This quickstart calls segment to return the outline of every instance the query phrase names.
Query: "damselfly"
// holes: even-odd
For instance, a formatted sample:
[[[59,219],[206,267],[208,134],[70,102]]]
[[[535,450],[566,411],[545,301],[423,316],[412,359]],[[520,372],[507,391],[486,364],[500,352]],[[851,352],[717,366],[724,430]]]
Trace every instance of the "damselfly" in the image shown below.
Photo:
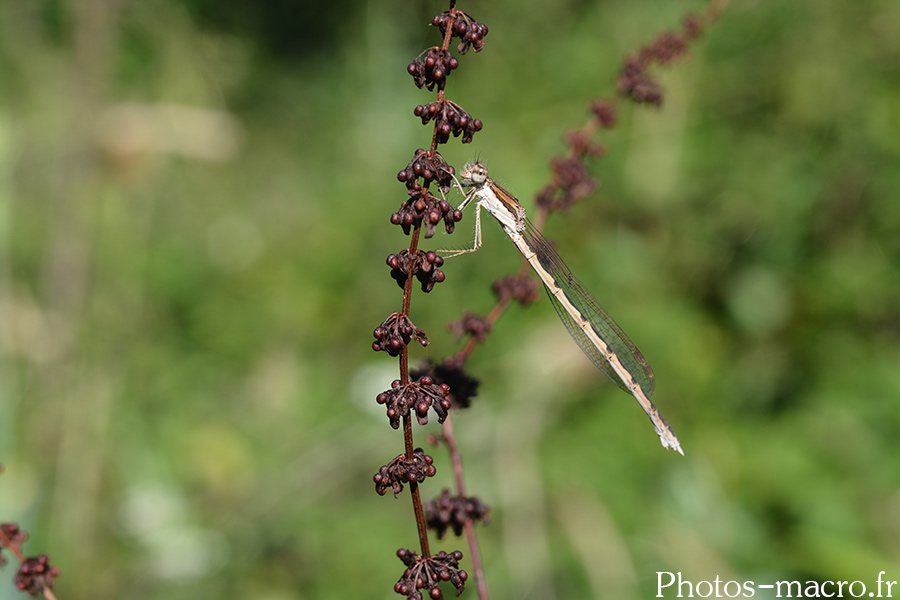
[[[642,354],[628,336],[606,311],[572,274],[552,246],[528,220],[523,207],[516,198],[489,178],[487,169],[480,161],[466,164],[461,174],[462,186],[473,188],[459,207],[460,211],[472,200],[477,198],[474,248],[455,252],[452,256],[476,250],[481,246],[480,208],[484,208],[499,222],[503,229],[541,279],[558,314],[572,337],[594,364],[622,389],[635,397],[649,417],[664,447],[683,454],[679,441],[671,427],[649,398],[654,390],[654,376],[652,370]]]

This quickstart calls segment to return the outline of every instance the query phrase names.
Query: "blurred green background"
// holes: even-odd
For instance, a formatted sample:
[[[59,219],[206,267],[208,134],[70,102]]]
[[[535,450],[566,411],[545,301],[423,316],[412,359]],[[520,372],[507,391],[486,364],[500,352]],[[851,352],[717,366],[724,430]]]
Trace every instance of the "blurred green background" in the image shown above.
[[[446,2],[244,2],[220,0],[30,0],[0,3],[0,458],[0,521],[16,521],[31,533],[27,553],[47,552],[63,572],[55,588],[60,599],[389,598],[403,568],[394,550],[417,545],[408,495],[377,497],[370,477],[403,448],[373,397],[397,376],[397,361],[371,351],[371,332],[402,300],[383,259],[408,241],[388,220],[406,194],[394,176],[431,137],[411,111],[435,96],[415,88],[405,66],[440,35],[427,25]],[[610,152],[592,166],[603,187],[546,229],[569,264],[643,350],[657,373],[656,401],[681,438],[686,457],[664,452],[636,403],[603,378],[580,353],[546,301],[509,311],[469,366],[483,380],[478,403],[453,421],[466,460],[468,489],[493,507],[493,522],[479,531],[489,586],[495,598],[644,598],[656,595],[656,571],[681,571],[690,580],[851,580],[900,579],[900,4],[894,0],[766,2],[735,0],[679,63],[661,74],[667,97],[661,110],[623,106],[619,126],[602,137]],[[452,140],[443,153],[457,168],[479,152],[497,179],[530,206],[567,129],[583,124],[589,99],[609,95],[622,58],[703,4],[691,1],[501,1],[459,4],[491,29],[483,53],[465,55],[447,94],[485,123],[471,146]],[[412,319],[432,337],[429,348],[412,347],[412,359],[438,358],[459,348],[444,326],[467,310],[487,311],[490,281],[519,267],[520,257],[496,225],[487,220],[483,250],[446,263],[447,281],[413,300]],[[450,237],[440,234],[423,247],[464,247],[471,242],[471,213]],[[427,499],[452,482],[444,450],[431,448],[439,473],[423,488]],[[14,564],[0,569],[0,598],[23,598],[12,586]],[[432,549],[466,549],[462,540],[432,541]],[[436,423],[415,432],[422,444]]]

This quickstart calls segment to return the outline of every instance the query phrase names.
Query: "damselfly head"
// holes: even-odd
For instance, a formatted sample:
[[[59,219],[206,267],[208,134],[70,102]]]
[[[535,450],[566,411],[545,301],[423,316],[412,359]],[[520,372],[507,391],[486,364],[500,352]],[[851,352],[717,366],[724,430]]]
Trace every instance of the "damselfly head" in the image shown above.
[[[466,164],[462,170],[460,176],[463,185],[467,187],[472,186],[481,185],[487,180],[488,174],[487,168],[483,163],[475,161]]]

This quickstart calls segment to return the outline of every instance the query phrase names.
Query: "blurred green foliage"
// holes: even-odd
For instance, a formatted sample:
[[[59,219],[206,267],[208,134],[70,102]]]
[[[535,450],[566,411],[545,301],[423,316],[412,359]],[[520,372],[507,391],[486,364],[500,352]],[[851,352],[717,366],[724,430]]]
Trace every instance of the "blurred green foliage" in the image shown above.
[[[407,244],[388,219],[406,193],[394,176],[431,137],[411,112],[434,96],[414,87],[405,66],[439,35],[426,25],[442,3],[37,0],[0,6],[0,462],[0,520],[18,522],[33,535],[25,550],[48,553],[61,570],[59,598],[389,598],[402,568],[393,551],[417,543],[408,497],[376,497],[370,477],[403,447],[373,399],[397,374],[397,362],[369,350],[370,333],[401,301],[383,258]],[[603,138],[610,152],[593,166],[603,185],[593,197],[551,222],[547,231],[576,273],[638,343],[657,371],[657,402],[681,438],[686,458],[662,451],[639,408],[583,359],[546,302],[509,312],[470,366],[483,379],[479,403],[454,419],[467,466],[468,489],[493,506],[493,523],[480,531],[490,588],[496,598],[637,598],[655,596],[656,571],[681,571],[688,580],[874,580],[880,570],[900,580],[900,4],[892,0],[734,1],[679,63],[661,74],[667,97],[661,110],[622,107],[620,124]],[[609,95],[622,57],[703,5],[697,2],[538,2],[504,0],[459,6],[491,27],[484,52],[464,56],[447,94],[486,124],[470,148],[451,142],[444,155],[458,167],[478,151],[496,178],[526,202],[546,179],[548,157],[563,150],[562,133],[585,122],[588,99]],[[412,318],[433,340],[411,354],[437,358],[456,349],[444,323],[490,306],[489,282],[519,266],[516,249],[489,223],[482,251],[446,263],[447,282],[413,300]],[[423,489],[427,498],[451,483],[449,463],[436,448],[437,477]],[[468,245],[470,214],[453,236],[426,241],[427,248]],[[18,598],[9,564],[0,573],[0,598]],[[465,550],[462,541],[446,540],[432,547]]]

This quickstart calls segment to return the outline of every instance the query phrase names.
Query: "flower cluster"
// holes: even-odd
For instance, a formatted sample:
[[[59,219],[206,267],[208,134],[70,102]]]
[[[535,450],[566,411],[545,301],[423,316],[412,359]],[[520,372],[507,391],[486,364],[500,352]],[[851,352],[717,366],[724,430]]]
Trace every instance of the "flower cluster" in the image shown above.
[[[468,578],[467,572],[459,568],[459,562],[463,556],[462,552],[456,551],[449,554],[443,551],[431,556],[420,556],[411,550],[399,549],[397,555],[407,567],[402,577],[394,586],[394,591],[401,595],[405,595],[408,600],[422,600],[423,596],[419,590],[427,589],[429,598],[436,600],[443,598],[440,586],[440,582],[450,582],[456,589],[457,597],[465,588],[465,582]]]
[[[466,54],[471,46],[477,53],[484,47],[484,38],[488,33],[487,25],[474,21],[466,14],[460,11],[455,11],[454,19],[448,11],[432,18],[432,25],[439,28],[442,34],[446,35],[447,27],[452,23],[451,37],[455,37],[462,40],[457,49],[461,54]]]
[[[401,418],[410,415],[413,409],[420,425],[425,425],[428,421],[428,409],[433,409],[437,415],[439,423],[443,423],[446,418],[451,405],[450,401],[447,397],[451,388],[445,383],[436,383],[431,376],[424,376],[417,380],[403,384],[398,380],[393,380],[391,389],[381,393],[376,398],[377,403],[387,406],[386,412],[391,425],[395,429],[399,428]]]
[[[554,180],[537,195],[536,202],[541,209],[560,211],[565,210],[592,192],[597,186],[597,181],[590,175],[587,165],[580,158],[581,154],[577,154],[573,157],[566,158],[554,157],[550,163],[554,174]]]
[[[424,252],[416,249],[412,255],[408,249],[405,249],[398,254],[392,254],[388,256],[386,262],[391,268],[391,275],[402,289],[404,288],[410,275],[414,274],[420,282],[422,291],[427,293],[431,291],[436,283],[444,282],[445,274],[437,268],[443,265],[444,259],[432,251]]]
[[[489,507],[476,497],[453,496],[446,487],[439,496],[425,505],[426,515],[426,521],[429,527],[436,530],[439,538],[443,538],[448,529],[452,529],[455,535],[461,535],[466,521],[487,523],[489,519]]]
[[[654,63],[665,65],[686,53],[690,43],[702,33],[703,25],[697,16],[689,16],[685,19],[683,31],[679,33],[663,32],[650,44],[641,48],[637,55],[627,57],[617,83],[618,90],[638,103],[648,103],[659,107],[663,100],[662,88],[658,82],[650,77],[646,70]]]
[[[372,345],[373,350],[386,352],[391,356],[397,356],[411,341],[414,337],[422,346],[427,346],[429,341],[424,331],[415,326],[406,314],[394,312],[379,326],[372,332],[376,340]]]
[[[614,103],[609,100],[593,100],[590,104],[589,108],[598,126],[603,129],[609,129],[614,127],[618,121],[618,117]]]
[[[22,563],[14,579],[14,583],[18,589],[26,592],[30,595],[35,596],[42,592],[46,588],[52,588],[54,578],[59,575],[59,569],[49,564],[49,558],[45,553],[38,556],[26,558]]]
[[[439,90],[443,90],[448,73],[457,68],[459,64],[457,59],[450,54],[447,50],[434,46],[422,52],[413,62],[408,65],[408,72],[414,79],[416,86],[420,88],[424,87],[430,91],[436,86]]]
[[[511,300],[517,301],[520,305],[526,306],[538,301],[540,284],[537,280],[525,273],[517,274],[497,279],[492,284],[492,290],[497,297],[499,301],[504,302]]]
[[[406,454],[399,455],[387,464],[381,467],[373,477],[377,494],[384,495],[389,487],[395,496],[403,490],[403,484],[412,482],[421,483],[427,478],[436,475],[436,469],[433,465],[433,457],[424,454],[423,448],[416,448],[411,459],[407,458]]]
[[[460,338],[464,335],[470,336],[479,342],[485,342],[494,322],[489,318],[477,315],[470,311],[466,311],[460,320],[451,322],[448,327],[451,332],[456,338]]]
[[[442,364],[436,364],[430,361],[424,361],[420,367],[410,372],[411,377],[419,378],[430,377],[435,383],[448,385],[450,390],[447,398],[451,403],[452,408],[466,408],[470,406],[472,397],[476,395],[480,383],[478,379],[470,376],[460,366],[451,359]]]
[[[435,180],[443,194],[449,190],[453,180],[454,169],[437,153],[431,154],[422,149],[418,149],[412,161],[397,174],[397,179],[406,184],[408,197],[399,210],[391,215],[391,223],[402,227],[405,234],[409,235],[412,227],[418,227],[424,223],[425,227],[425,237],[429,238],[435,233],[437,224],[443,220],[446,233],[452,233],[456,222],[462,220],[462,213],[453,207],[444,199],[435,197],[426,188]],[[424,181],[424,187],[420,180]]]
[[[441,190],[445,192],[449,191],[452,184],[455,171],[453,167],[444,161],[442,156],[436,152],[432,153],[420,148],[415,151],[413,159],[397,176],[398,180],[406,184],[407,190],[414,190],[423,188],[417,179],[421,178],[428,186],[432,181],[437,180]]]
[[[423,125],[433,120],[436,122],[435,129],[438,143],[447,143],[451,134],[457,138],[462,134],[462,143],[470,143],[475,133],[482,129],[483,124],[480,119],[474,118],[457,104],[451,101],[442,99],[425,105],[419,105],[414,110],[414,115],[421,118]]]
[[[21,530],[17,523],[0,523],[0,550],[7,548],[13,548],[18,549],[28,536],[27,532]],[[6,557],[0,551],[0,566],[6,565]]]

